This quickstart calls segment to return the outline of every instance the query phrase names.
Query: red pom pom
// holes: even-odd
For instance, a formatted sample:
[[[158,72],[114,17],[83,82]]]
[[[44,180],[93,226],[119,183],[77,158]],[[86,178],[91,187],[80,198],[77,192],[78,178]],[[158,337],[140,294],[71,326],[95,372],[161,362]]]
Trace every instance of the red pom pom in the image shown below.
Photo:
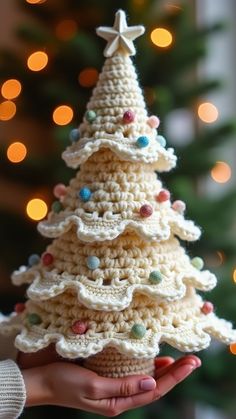
[[[80,335],[84,334],[87,330],[88,328],[86,323],[82,321],[76,321],[72,326],[71,328],[74,334],[78,334]]]
[[[160,191],[156,198],[157,200],[157,201],[161,203],[166,201],[170,199],[170,192],[167,190],[164,189]]]
[[[143,217],[150,217],[153,213],[153,209],[151,205],[146,204],[144,205],[140,208],[140,215]]]
[[[18,314],[22,313],[25,309],[25,304],[23,303],[16,303],[14,307],[14,311]]]
[[[45,252],[44,254],[43,252],[42,259],[42,263],[46,266],[48,266],[52,264],[54,260],[54,258],[52,254],[47,252]]]
[[[127,124],[132,123],[134,121],[135,117],[135,115],[133,111],[129,110],[127,111],[123,114],[123,122]]]
[[[59,198],[63,197],[66,193],[66,186],[64,184],[60,183],[56,185],[53,190],[54,196],[59,199]]]
[[[214,305],[212,303],[207,301],[207,302],[204,303],[201,309],[202,312],[206,315],[214,311]]]

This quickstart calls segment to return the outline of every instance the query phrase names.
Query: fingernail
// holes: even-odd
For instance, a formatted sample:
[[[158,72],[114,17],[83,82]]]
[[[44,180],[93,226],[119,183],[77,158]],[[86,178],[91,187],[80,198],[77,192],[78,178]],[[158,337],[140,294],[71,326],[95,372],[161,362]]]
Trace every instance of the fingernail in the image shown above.
[[[141,380],[139,384],[140,384],[140,389],[146,391],[150,390],[154,390],[156,387],[156,383],[154,379],[152,378],[149,378]]]

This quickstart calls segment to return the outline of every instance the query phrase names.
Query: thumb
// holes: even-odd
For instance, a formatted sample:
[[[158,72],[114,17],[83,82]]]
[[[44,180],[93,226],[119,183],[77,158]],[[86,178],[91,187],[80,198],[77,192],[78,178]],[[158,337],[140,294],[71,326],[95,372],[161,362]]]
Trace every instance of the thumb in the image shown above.
[[[99,398],[105,398],[105,399],[113,397],[126,397],[140,393],[156,389],[156,382],[154,378],[150,376],[142,375],[131,375],[126,377],[118,378],[111,378],[99,377]]]

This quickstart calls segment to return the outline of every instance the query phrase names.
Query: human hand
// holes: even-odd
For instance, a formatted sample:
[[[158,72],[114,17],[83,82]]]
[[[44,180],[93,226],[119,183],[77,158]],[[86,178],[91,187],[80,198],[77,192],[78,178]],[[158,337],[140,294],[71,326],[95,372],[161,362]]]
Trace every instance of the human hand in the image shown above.
[[[30,406],[43,404],[70,407],[110,417],[118,415],[125,411],[143,406],[161,398],[163,396],[179,383],[189,376],[194,369],[201,365],[200,359],[193,355],[184,356],[176,361],[169,357],[160,357],[155,360],[156,374],[155,379],[146,375],[134,375],[116,379],[101,377],[94,372],[84,368],[74,363],[66,362],[61,358],[56,362],[51,362],[55,348],[49,348],[49,350],[43,350],[34,355],[38,362],[40,358],[40,352],[47,356],[48,365],[40,366],[21,370],[26,384],[27,399],[26,406]],[[21,362],[22,367],[24,363],[24,357],[29,367],[29,357],[33,361],[34,354],[20,354]]]

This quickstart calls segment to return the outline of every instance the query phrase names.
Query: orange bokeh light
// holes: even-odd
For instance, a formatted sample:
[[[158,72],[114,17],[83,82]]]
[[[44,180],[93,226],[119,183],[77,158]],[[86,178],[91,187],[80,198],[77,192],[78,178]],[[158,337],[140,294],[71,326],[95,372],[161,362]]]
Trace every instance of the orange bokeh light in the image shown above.
[[[230,345],[230,352],[234,355],[236,355],[236,343],[234,343]]]
[[[231,178],[232,170],[231,172],[231,167],[226,163],[222,161],[217,161],[215,165],[212,169],[211,172],[211,176],[214,181],[218,183],[226,183]]]
[[[6,99],[13,99],[19,96],[20,93],[22,89],[21,83],[18,80],[14,79],[10,79],[8,80],[7,80],[2,84],[1,91],[2,96]]]
[[[86,87],[91,87],[95,85],[98,79],[98,71],[94,68],[90,67],[92,68],[86,68],[80,72],[79,77],[79,82],[81,86]]]
[[[45,0],[26,0],[27,3],[32,4],[41,4],[47,1]]]
[[[198,115],[201,120],[206,123],[211,123],[215,122],[218,118],[219,114],[218,110],[216,107],[216,106],[209,102],[205,102],[205,103],[200,104],[198,108]]]
[[[173,37],[169,30],[168,30],[164,28],[155,28],[151,33],[151,41],[157,46],[161,48],[165,48],[169,47],[172,43],[173,41]]]
[[[67,19],[60,22],[56,25],[55,31],[56,35],[60,40],[64,40],[65,41],[70,39],[74,37],[77,32],[78,26],[77,28],[77,24],[74,20],[70,19]]]
[[[27,204],[26,208],[26,212],[29,218],[36,221],[42,220],[47,215],[48,207],[46,203],[46,202],[41,199],[37,198],[33,198],[35,199],[31,199]]]
[[[236,267],[233,272],[233,280],[236,284]]]
[[[3,121],[7,121],[13,118],[16,113],[16,106],[14,102],[8,100],[1,103],[0,104],[0,120]]]
[[[36,51],[29,56],[27,60],[27,65],[30,70],[35,72],[40,71],[46,67],[48,63],[48,56],[45,52],[41,51]]]
[[[18,163],[22,162],[25,158],[27,154],[27,149],[25,145],[23,143],[19,142],[15,142],[11,144],[10,145],[7,150],[7,156],[10,162],[11,161],[13,163]]]
[[[64,105],[60,105],[62,106],[58,106],[53,112],[53,121],[58,125],[66,125],[70,123],[72,121],[74,113],[73,114],[73,110],[70,106]]]

